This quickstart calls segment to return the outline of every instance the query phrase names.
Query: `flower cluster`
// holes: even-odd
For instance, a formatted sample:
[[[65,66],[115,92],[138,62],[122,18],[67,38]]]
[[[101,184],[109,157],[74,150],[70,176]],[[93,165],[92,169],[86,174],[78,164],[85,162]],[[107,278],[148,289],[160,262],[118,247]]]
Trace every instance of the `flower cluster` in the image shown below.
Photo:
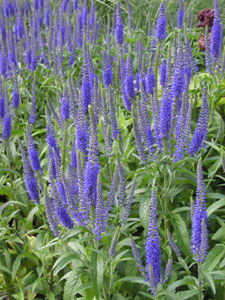
[[[59,236],[62,226],[70,230],[75,226],[86,226],[99,241],[104,235],[111,212],[116,207],[116,214],[117,229],[111,243],[109,254],[112,259],[121,230],[129,226],[129,218],[138,181],[135,175],[132,184],[123,163],[124,131],[129,132],[131,145],[134,145],[134,158],[146,167],[163,157],[176,163],[187,157],[194,156],[206,145],[209,117],[207,87],[203,85],[200,110],[196,126],[194,125],[193,98],[190,89],[193,77],[199,71],[192,52],[190,37],[188,31],[184,30],[184,1],[180,0],[177,21],[177,34],[167,39],[166,1],[161,1],[157,23],[149,27],[148,45],[140,38],[135,42],[125,35],[127,29],[132,34],[132,20],[131,7],[128,0],[128,27],[124,26],[123,13],[124,7],[118,1],[113,20],[108,19],[106,43],[99,46],[99,31],[103,30],[98,19],[94,0],[73,1],[63,0],[59,5],[51,6],[51,0],[41,1],[35,0],[31,6],[29,1],[16,1],[15,6],[8,6],[9,0],[0,5],[0,21],[1,25],[0,48],[0,117],[2,142],[7,146],[10,137],[14,117],[21,114],[24,90],[20,86],[25,68],[31,78],[28,108],[29,122],[26,133],[26,144],[19,140],[19,146],[22,157],[26,188],[30,198],[37,204],[43,196],[49,225],[54,235]],[[171,272],[173,261],[169,253],[163,268],[157,219],[157,190],[153,187],[150,206],[148,234],[145,246],[146,267],[142,262],[141,253],[133,238],[131,244],[136,264],[144,279],[148,279],[153,297],[157,295],[159,284],[167,281]],[[207,218],[201,160],[198,165],[197,198],[192,210],[192,254],[199,263],[205,260],[208,248],[207,239]],[[214,19],[212,29],[211,46],[207,29],[205,38],[206,54],[206,70],[212,72],[214,65],[219,68],[222,51],[222,27],[218,0],[214,0]],[[40,111],[45,105],[46,100],[46,139],[47,151],[42,151],[42,156],[47,155],[46,165],[38,159],[40,147],[35,139],[34,128],[39,126],[39,119],[44,117]],[[55,81],[54,97],[45,100],[43,92],[48,81],[40,84],[38,75],[40,70],[52,75]],[[171,234],[167,232],[169,244],[180,260],[181,253]],[[102,59],[96,60],[96,51],[102,51]],[[225,73],[225,56],[220,73]]]

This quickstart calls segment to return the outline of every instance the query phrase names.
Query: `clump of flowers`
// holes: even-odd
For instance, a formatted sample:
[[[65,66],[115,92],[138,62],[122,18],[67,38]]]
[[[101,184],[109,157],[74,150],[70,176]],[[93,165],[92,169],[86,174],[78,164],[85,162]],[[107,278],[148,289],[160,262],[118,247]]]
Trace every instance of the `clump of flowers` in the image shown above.
[[[210,29],[213,25],[214,15],[214,10],[212,10],[209,8],[205,8],[205,9],[199,12],[197,17],[199,21],[199,22],[196,26],[199,28],[205,28],[207,25]]]

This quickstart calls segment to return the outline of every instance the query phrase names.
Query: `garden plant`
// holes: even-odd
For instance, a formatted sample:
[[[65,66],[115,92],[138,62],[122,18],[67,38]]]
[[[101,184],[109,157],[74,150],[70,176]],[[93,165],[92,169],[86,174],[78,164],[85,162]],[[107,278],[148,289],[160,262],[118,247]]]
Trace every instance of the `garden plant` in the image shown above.
[[[0,241],[0,299],[101,300],[139,300],[143,299],[166,300],[182,300],[225,299],[225,158],[224,135],[225,109],[225,1],[177,0],[165,1],[127,0],[0,0]]]

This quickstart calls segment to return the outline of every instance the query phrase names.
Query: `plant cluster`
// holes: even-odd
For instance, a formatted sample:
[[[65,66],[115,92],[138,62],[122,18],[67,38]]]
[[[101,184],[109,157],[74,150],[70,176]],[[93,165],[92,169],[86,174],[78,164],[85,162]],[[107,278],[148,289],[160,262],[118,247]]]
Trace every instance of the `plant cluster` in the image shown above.
[[[52,1],[48,0],[18,1],[5,0],[1,3],[0,66],[0,122],[2,142],[1,156],[3,160],[0,194],[5,202],[0,209],[2,216],[0,274],[0,296],[12,299],[112,299],[202,299],[216,296],[223,297],[225,254],[223,217],[225,200],[222,190],[224,183],[224,128],[225,52],[223,48],[223,30],[219,2],[215,0],[213,12],[206,9],[197,16],[206,26],[205,41],[205,53],[196,51],[197,36],[190,31],[191,11],[186,17],[185,13],[188,8],[183,0],[179,1],[176,29],[170,14],[172,32],[168,23],[166,1],[160,3],[156,22],[150,22],[147,34],[141,34],[135,29],[131,3],[127,0],[125,6],[119,2],[113,5],[113,15],[108,14],[107,23],[98,12],[100,1]],[[208,27],[212,27],[210,40]]]

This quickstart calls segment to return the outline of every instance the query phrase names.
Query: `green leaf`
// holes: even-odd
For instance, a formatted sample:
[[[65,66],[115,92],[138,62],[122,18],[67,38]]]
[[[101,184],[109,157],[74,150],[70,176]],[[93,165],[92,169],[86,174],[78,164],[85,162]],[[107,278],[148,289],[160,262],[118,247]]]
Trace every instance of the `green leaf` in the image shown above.
[[[211,178],[218,170],[222,165],[222,160],[221,155],[218,160],[208,169],[208,178]]]
[[[198,294],[198,290],[190,290],[188,291],[184,291],[176,293],[177,298],[176,296],[176,298],[177,300],[181,300],[192,299],[191,297]]]
[[[8,187],[0,186],[0,195],[6,195],[9,199],[13,199],[14,201],[14,197],[15,198],[12,190]]]
[[[208,141],[206,141],[207,144],[214,149],[215,149],[219,154],[221,150],[220,149],[216,144]]]
[[[223,194],[223,199],[222,199],[218,201],[217,201],[208,207],[207,211],[207,215],[209,216],[215,211],[221,207],[225,206],[225,198]]]
[[[224,97],[220,98],[220,99],[217,103],[217,105],[224,105],[225,103],[225,97]]]
[[[20,290],[18,294],[14,294],[13,297],[18,300],[24,300],[24,293],[20,287]]]
[[[103,256],[96,252],[92,252],[91,261],[91,274],[93,286],[95,292],[95,296],[99,299],[101,287],[103,280],[104,265]]]
[[[115,297],[115,300],[126,300],[121,294],[117,294]]]
[[[189,236],[186,225],[184,221],[180,215],[176,214],[177,215],[172,215],[171,219],[174,230],[176,234],[177,242],[178,245],[181,250],[186,256],[190,256],[190,245]]]
[[[68,243],[68,247],[72,249],[73,251],[77,253],[81,253],[85,255],[86,253],[85,249],[84,248],[80,243],[79,241],[72,241]]]
[[[134,191],[134,195],[141,194],[141,193],[145,193],[147,189],[145,188],[139,188],[141,189],[137,189]]]
[[[221,263],[219,267],[220,267],[221,270],[225,265],[225,258],[224,258]]]
[[[144,296],[145,296],[146,300],[147,298],[150,299],[154,299],[153,296],[152,297],[150,293],[142,292],[140,292],[138,293]],[[172,299],[177,300],[175,298]]]
[[[54,271],[54,276],[56,276],[60,270],[61,270],[65,267],[70,263],[73,262],[71,261],[77,258],[77,257],[76,253],[72,252],[68,252],[70,253],[66,253],[60,256],[56,261],[53,267]]]
[[[0,265],[0,271],[2,271],[3,272],[11,275],[11,270],[4,266],[5,265]]]
[[[116,256],[113,260],[113,262],[117,264],[123,256],[125,254],[129,251],[127,250],[125,250],[123,251]]]
[[[40,278],[37,278],[34,282],[32,286],[32,292],[35,292],[36,290],[36,289],[42,281],[44,279]]]
[[[87,288],[91,287],[93,285],[90,283],[83,285],[81,283],[80,277],[75,269],[68,274],[66,282],[64,288],[63,300],[74,300],[74,296]]]
[[[223,224],[221,228],[218,229],[216,233],[212,236],[212,240],[221,240],[219,241],[225,240],[225,224]]]
[[[222,280],[224,282],[225,275],[225,271],[214,271],[210,273],[213,277],[215,281],[216,280]]]
[[[125,277],[124,277],[120,279],[115,282],[115,286],[127,281],[130,282],[137,283],[141,284],[146,285],[149,287],[149,283],[144,280],[143,278],[134,276],[127,276]]]
[[[2,175],[4,171],[6,174],[11,173],[16,175],[20,177],[21,176],[20,173],[12,169],[6,168],[0,168],[0,172]]]
[[[76,293],[75,291],[76,289],[76,284],[78,280],[78,276],[76,272],[74,270],[70,272],[65,284],[63,298],[63,300],[73,300]]]
[[[208,282],[211,289],[214,295],[215,293],[216,295],[216,291],[214,282],[212,277],[211,274],[207,273],[203,271],[200,273],[202,273]]]
[[[48,297],[48,300],[55,300],[55,297],[53,292],[49,292],[45,295]]]
[[[45,245],[39,248],[36,249],[38,250],[42,250],[53,246],[57,244],[58,244],[59,240],[59,238],[57,237],[55,238]]]
[[[217,265],[224,256],[225,252],[225,246],[220,244],[215,246],[214,247],[209,253],[204,264],[203,265],[203,270],[211,271],[214,270]]]
[[[168,287],[168,291],[172,291],[177,289],[176,288],[186,285],[192,284],[190,285],[195,285],[195,284],[194,280],[190,277],[184,277],[183,279],[179,280],[178,280],[172,284]]]
[[[35,206],[29,213],[26,219],[26,221],[27,223],[32,222],[33,218],[36,213],[37,211],[38,213],[39,207],[37,206]]]
[[[143,226],[146,230],[148,229],[149,217],[150,200],[151,199],[148,199],[142,203],[141,204],[139,208],[139,217],[141,222]]]
[[[12,280],[14,280],[18,270],[20,266],[22,257],[21,256],[17,256],[13,264],[12,269],[12,275],[11,273]]]
[[[92,287],[92,284],[91,283],[88,283],[81,285],[77,288],[76,287],[75,294],[80,293],[83,291]]]
[[[7,207],[11,205],[20,205],[26,207],[26,205],[20,202],[16,201],[9,201],[5,203],[0,207],[0,214],[2,214]]]

